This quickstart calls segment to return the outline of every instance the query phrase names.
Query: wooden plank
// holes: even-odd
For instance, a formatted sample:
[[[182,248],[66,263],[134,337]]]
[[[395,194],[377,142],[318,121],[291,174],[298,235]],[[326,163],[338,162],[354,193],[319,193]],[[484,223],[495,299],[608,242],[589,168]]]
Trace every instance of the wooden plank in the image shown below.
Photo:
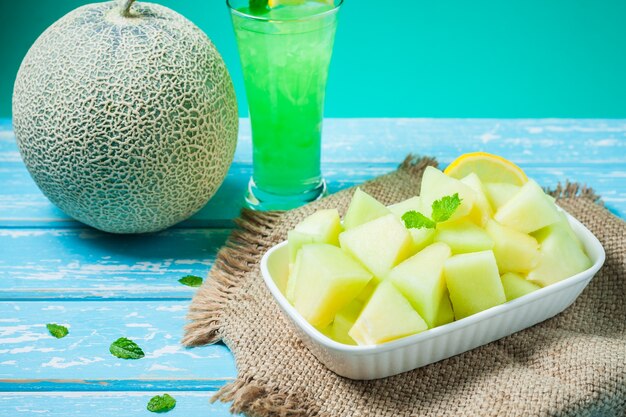
[[[24,391],[43,390],[47,391],[120,390],[214,390],[231,380],[235,373],[234,361],[228,349],[220,344],[193,349],[185,349],[180,345],[188,302],[162,301],[111,301],[105,302],[76,301],[72,302],[0,302],[0,391]],[[125,360],[114,357],[109,352],[110,343],[120,337],[129,337],[141,346],[147,356],[138,360]],[[64,339],[55,339],[48,334],[45,324],[51,322],[66,325],[71,332]]]
[[[50,203],[38,189],[24,168],[21,164],[0,164],[0,203],[0,227],[82,227],[81,224],[71,219]],[[543,185],[550,186],[566,179],[575,180],[592,186],[622,213],[626,213],[626,163],[623,161],[603,164],[559,163],[522,163],[521,165],[529,174]],[[250,164],[234,163],[223,185],[211,201],[198,213],[190,219],[178,225],[179,228],[200,227],[231,227],[243,204],[243,198],[252,169]],[[329,191],[334,192],[391,171],[396,168],[397,162],[366,162],[355,163],[325,163],[322,168],[329,185]]]
[[[91,229],[21,229],[0,229],[0,245],[2,252],[0,259],[0,300],[71,299],[190,299],[195,289],[180,284],[177,280],[186,275],[206,277],[218,250],[224,243],[231,230],[225,229],[172,229],[157,234],[126,236],[108,234]]]
[[[0,228],[0,246],[4,250],[0,261],[0,300],[75,299],[190,299],[194,290],[181,285],[176,281],[184,275],[191,274],[205,277],[213,263],[217,251],[230,233],[230,229],[172,229],[155,235],[124,236],[112,235],[90,229]],[[526,167],[528,174],[542,184],[552,186],[567,178],[585,178],[604,198],[608,207],[619,215],[626,217],[626,167],[618,163],[599,171],[588,165]],[[345,164],[336,167],[332,175],[338,179],[334,184],[335,189],[343,188],[395,169],[393,164],[355,165]]]
[[[147,417],[156,415],[147,411],[146,406],[152,396],[163,394],[159,392],[138,392],[0,392],[0,416],[17,416],[74,417],[117,417],[126,416],[139,417],[143,416]],[[166,414],[173,417],[224,417],[231,416],[227,404],[219,403],[210,403],[209,401],[214,392],[169,391],[168,393],[176,399],[177,403],[175,409]]]
[[[393,168],[410,152],[434,155],[445,165],[460,153],[478,150],[493,152],[517,161],[526,169],[552,167],[555,172],[562,167],[581,167],[582,175],[577,168],[569,175],[570,179],[591,184],[606,195],[609,202],[623,203],[620,186],[626,173],[624,162],[626,150],[626,120],[569,120],[565,119],[513,120],[471,119],[327,119],[325,123],[324,158],[324,173],[329,182],[331,192],[364,180]],[[9,124],[6,119],[0,126],[0,227],[79,227],[80,224],[67,217],[44,197],[33,182],[21,162]],[[242,197],[251,173],[251,144],[249,122],[244,118],[241,123],[241,133],[234,164],[222,187],[210,202],[198,214],[178,227],[229,227],[243,203]]]

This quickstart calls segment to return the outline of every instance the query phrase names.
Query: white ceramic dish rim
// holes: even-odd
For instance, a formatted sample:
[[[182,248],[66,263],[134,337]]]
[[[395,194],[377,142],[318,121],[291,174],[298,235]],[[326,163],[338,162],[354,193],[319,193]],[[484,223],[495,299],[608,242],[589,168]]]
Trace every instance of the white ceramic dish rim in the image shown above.
[[[319,344],[335,351],[357,355],[367,355],[394,350],[418,343],[423,340],[447,334],[472,324],[487,320],[500,314],[504,310],[513,310],[523,305],[548,296],[587,279],[597,273],[604,263],[606,255],[604,249],[598,239],[580,222],[564,210],[570,224],[574,224],[574,231],[585,247],[594,247],[598,255],[592,266],[584,271],[526,295],[459,320],[393,341],[378,345],[358,346],[342,344],[327,337],[305,320],[287,300],[274,281],[268,269],[268,259],[278,250],[288,244],[286,240],[272,247],[263,255],[260,266],[265,283],[276,301],[280,306],[300,328]]]

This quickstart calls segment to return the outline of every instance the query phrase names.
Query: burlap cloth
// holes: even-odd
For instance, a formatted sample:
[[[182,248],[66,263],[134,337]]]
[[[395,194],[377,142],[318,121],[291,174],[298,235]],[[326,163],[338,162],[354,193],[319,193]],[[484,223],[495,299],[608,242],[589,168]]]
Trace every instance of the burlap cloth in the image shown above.
[[[382,380],[355,381],[340,377],[328,370],[305,348],[292,329],[292,325],[282,313],[264,284],[259,269],[259,260],[268,248],[286,239],[287,231],[307,215],[320,208],[337,207],[341,213],[345,212],[353,190],[346,190],[299,209],[282,213],[243,212],[227,245],[222,249],[206,283],[198,292],[191,304],[184,342],[188,347],[223,341],[233,352],[239,372],[237,379],[217,392],[213,400],[232,401],[232,411],[257,416],[603,416],[625,417],[626,411],[626,224],[603,208],[590,190],[570,185],[554,190],[560,205],[584,223],[601,241],[606,251],[606,264],[574,304],[560,315],[519,333],[438,363]],[[397,171],[363,184],[362,188],[385,204],[394,203],[417,194],[423,170],[427,164],[436,165],[434,159],[407,159]]]

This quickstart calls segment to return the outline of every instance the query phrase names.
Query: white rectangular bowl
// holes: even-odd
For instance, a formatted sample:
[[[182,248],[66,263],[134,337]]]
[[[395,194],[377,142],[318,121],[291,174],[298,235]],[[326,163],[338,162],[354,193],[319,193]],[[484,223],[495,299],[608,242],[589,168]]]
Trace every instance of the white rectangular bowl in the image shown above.
[[[287,300],[279,288],[286,282],[288,271],[288,259],[287,242],[283,242],[270,249],[262,258],[261,269],[265,283],[281,308],[293,323],[298,335],[311,352],[328,368],[339,375],[356,380],[367,380],[387,377],[418,368],[459,354],[507,336],[550,318],[563,311],[573,303],[604,263],[605,253],[599,241],[585,226],[568,214],[569,221],[593,263],[589,269],[573,276],[516,299],[454,322],[384,344],[371,346],[351,346],[336,342],[324,335],[306,321]]]

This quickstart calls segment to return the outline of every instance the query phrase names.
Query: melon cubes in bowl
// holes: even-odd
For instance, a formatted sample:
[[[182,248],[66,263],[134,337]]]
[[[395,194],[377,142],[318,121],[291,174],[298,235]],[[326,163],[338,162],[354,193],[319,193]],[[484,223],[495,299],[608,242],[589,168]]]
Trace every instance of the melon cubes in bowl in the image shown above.
[[[356,189],[342,224],[337,210],[321,210],[306,218],[288,234],[289,272],[283,292],[287,300],[304,319],[327,337],[346,345],[377,345],[423,332],[463,319],[534,292],[589,268],[592,263],[564,214],[536,183],[519,174],[496,176],[498,180],[514,178],[512,182],[489,182],[483,173],[457,170],[449,175],[429,166],[424,173],[419,195],[387,207],[362,190]]]

